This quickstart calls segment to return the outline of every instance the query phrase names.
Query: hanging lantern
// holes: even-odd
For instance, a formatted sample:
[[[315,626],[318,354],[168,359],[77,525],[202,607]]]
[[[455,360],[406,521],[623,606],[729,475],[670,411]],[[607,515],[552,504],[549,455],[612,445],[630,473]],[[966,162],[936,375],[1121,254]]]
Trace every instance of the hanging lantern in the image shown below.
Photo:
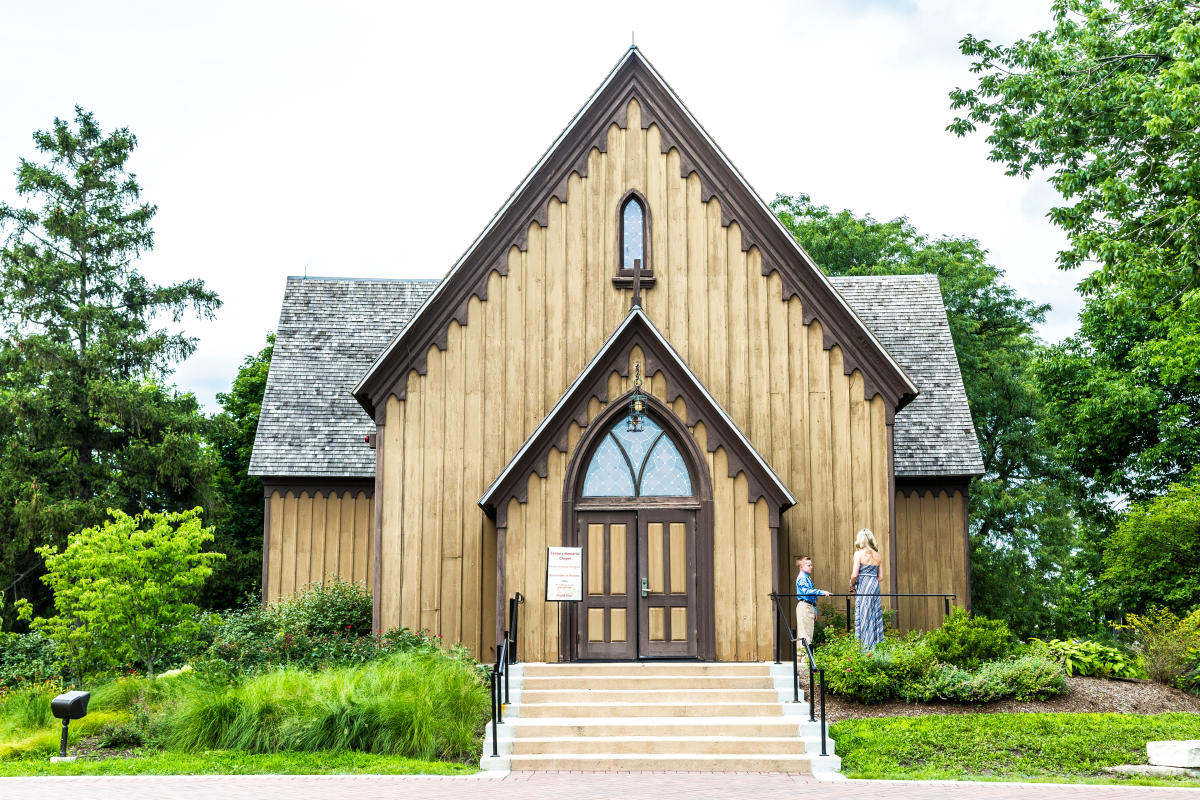
[[[634,389],[629,401],[629,421],[625,430],[632,432],[640,432],[644,430],[642,423],[646,407],[646,397],[642,391],[642,381],[640,371],[640,363],[635,363]]]

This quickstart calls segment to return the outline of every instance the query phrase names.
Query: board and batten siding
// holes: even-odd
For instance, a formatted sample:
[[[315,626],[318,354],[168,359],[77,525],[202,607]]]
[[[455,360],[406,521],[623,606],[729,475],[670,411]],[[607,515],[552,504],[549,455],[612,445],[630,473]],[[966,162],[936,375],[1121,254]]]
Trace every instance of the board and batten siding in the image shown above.
[[[374,555],[372,544],[373,496],[368,490],[349,488],[304,488],[290,489],[268,488],[266,492],[266,538],[264,574],[264,601],[272,604],[311,585],[336,576],[350,582],[360,582],[373,590]]]
[[[950,483],[946,485],[899,486],[896,495],[897,558],[899,593],[952,593],[956,595],[950,606],[970,608],[967,526],[967,484],[958,485]],[[944,601],[937,598],[900,598],[897,624],[903,630],[928,630],[940,626],[944,613]]]
[[[841,585],[848,574],[854,532],[865,526],[877,531],[888,564],[889,501],[888,413],[882,396],[866,397],[861,373],[844,374],[841,348],[824,349],[819,310],[806,326],[798,297],[784,301],[780,275],[763,276],[759,249],[743,250],[739,225],[723,225],[719,198],[703,201],[697,174],[682,175],[679,150],[664,152],[657,125],[642,129],[640,105],[629,101],[625,128],[609,126],[605,153],[594,147],[587,158],[587,176],[569,175],[565,200],[549,198],[545,226],[531,222],[526,249],[509,249],[506,276],[493,271],[487,279],[486,301],[470,297],[464,325],[450,321],[445,350],[430,346],[424,376],[414,369],[402,378],[405,399],[388,396],[381,429],[379,626],[427,627],[487,658],[494,647],[495,598],[485,584],[495,569],[495,531],[475,503],[628,312],[631,292],[612,285],[617,261],[618,203],[632,189],[645,196],[650,220],[649,259],[656,284],[643,292],[644,311],[798,499],[781,521],[788,545],[776,568],[791,577],[791,554],[813,555],[819,585]],[[770,635],[770,626],[731,598],[716,597],[717,639],[724,658],[745,657]],[[508,569],[535,576],[545,555],[543,545],[561,538],[560,497],[548,498],[542,488],[517,515],[545,520],[536,548],[508,546]],[[745,519],[720,516],[747,502],[743,476],[716,517],[716,525],[754,527],[749,518],[764,512],[752,506]],[[531,642],[522,659],[556,658],[551,610],[543,612],[541,643]],[[746,553],[735,547],[715,559],[739,573]],[[547,469],[565,471],[565,456],[553,450]],[[714,490],[726,475],[714,462]],[[739,628],[723,636],[722,623]],[[534,614],[525,607],[522,625]]]

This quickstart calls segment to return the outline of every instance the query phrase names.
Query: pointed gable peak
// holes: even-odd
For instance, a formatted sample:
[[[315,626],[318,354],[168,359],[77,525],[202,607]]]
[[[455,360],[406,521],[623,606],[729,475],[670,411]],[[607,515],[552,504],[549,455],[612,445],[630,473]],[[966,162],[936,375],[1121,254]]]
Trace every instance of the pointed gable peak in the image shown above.
[[[663,381],[665,402],[669,405],[682,397],[686,411],[685,425],[692,430],[698,423],[704,426],[706,448],[710,453],[723,446],[727,457],[729,477],[742,473],[747,477],[749,500],[766,499],[771,517],[777,524],[778,514],[797,502],[791,492],[729,415],[713,397],[640,307],[634,306],[505,467],[494,479],[478,502],[479,506],[503,524],[509,498],[515,497],[524,502],[527,482],[532,473],[546,478],[548,451],[552,447],[568,455],[568,430],[572,422],[584,429],[589,425],[589,403],[593,398],[608,404],[624,399],[628,392],[615,397],[608,396],[609,375],[616,370],[624,379],[629,377],[629,362],[636,347],[644,358],[643,373],[649,379]]]
[[[657,128],[662,153],[677,152],[681,177],[698,176],[702,202],[718,199],[722,226],[739,225],[742,252],[756,248],[761,255],[762,275],[779,274],[783,298],[800,297],[805,323],[820,319],[825,349],[840,345],[847,374],[857,368],[863,373],[868,396],[882,394],[893,412],[917,395],[917,387],[750,186],[637,46],[627,49],[608,75],[414,316],[411,322],[376,359],[353,392],[369,414],[389,392],[404,398],[404,378],[412,368],[425,375],[428,347],[435,345],[444,350],[450,320],[465,324],[470,297],[487,300],[488,277],[494,272],[507,277],[510,249],[527,250],[530,225],[547,227],[551,200],[567,201],[567,185],[572,173],[587,178],[589,157],[594,150],[607,153],[609,128],[629,129],[635,107],[640,129]]]

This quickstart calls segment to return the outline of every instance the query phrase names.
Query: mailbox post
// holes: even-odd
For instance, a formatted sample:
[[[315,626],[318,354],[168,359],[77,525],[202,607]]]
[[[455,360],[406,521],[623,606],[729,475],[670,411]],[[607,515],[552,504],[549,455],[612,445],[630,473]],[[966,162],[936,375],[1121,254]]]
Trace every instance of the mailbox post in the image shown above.
[[[68,739],[68,728],[70,719],[79,719],[86,716],[88,703],[90,699],[90,692],[82,691],[71,691],[59,695],[51,700],[51,708],[53,716],[62,720],[62,729],[59,758],[66,758],[66,750]]]

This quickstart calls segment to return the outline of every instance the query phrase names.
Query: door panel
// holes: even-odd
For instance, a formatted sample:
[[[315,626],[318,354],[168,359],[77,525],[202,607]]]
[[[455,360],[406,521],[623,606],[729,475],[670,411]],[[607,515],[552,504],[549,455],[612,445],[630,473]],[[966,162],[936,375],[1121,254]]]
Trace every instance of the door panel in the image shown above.
[[[638,595],[636,589],[636,566],[629,557],[638,550],[633,540],[636,534],[637,516],[634,512],[578,512],[577,517],[577,540],[582,549],[585,582],[579,616],[579,634],[578,657],[582,659],[631,659],[637,657],[637,642],[629,623],[634,617]]]
[[[641,583],[639,589],[639,655],[645,657],[694,657],[698,654],[695,618],[695,605],[697,594],[695,540],[695,512],[686,510],[642,510],[638,515],[638,563]]]

